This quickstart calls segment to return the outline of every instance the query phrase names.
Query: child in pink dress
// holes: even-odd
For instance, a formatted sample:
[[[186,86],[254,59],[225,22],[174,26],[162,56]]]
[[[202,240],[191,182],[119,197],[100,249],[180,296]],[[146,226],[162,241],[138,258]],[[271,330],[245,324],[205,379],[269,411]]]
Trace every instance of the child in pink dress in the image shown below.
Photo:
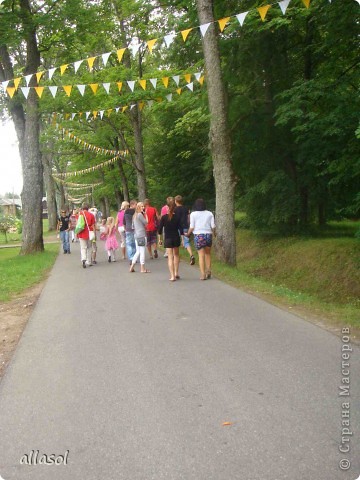
[[[115,252],[119,247],[116,237],[116,234],[115,221],[113,217],[109,217],[107,218],[106,227],[106,236],[105,249],[107,250],[108,256],[108,262],[110,263],[111,261],[115,262]]]

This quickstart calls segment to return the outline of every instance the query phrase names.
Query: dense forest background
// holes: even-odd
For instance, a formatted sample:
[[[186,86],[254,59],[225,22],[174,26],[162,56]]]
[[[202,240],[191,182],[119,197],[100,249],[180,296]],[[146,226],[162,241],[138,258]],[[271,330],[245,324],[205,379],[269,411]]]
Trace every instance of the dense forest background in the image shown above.
[[[0,6],[0,79],[3,83],[0,98],[2,113],[14,118],[23,155],[23,166],[34,161],[25,154],[35,144],[26,143],[32,133],[38,135],[41,165],[38,169],[39,185],[48,198],[50,223],[62,204],[70,205],[88,198],[107,214],[118,207],[123,199],[148,196],[157,207],[163,205],[167,196],[181,194],[190,207],[197,197],[205,198],[210,209],[215,209],[215,192],[212,157],[209,147],[209,102],[202,39],[195,1],[73,0],[55,2],[19,0],[4,0]],[[356,0],[295,0],[273,3],[262,18],[262,2],[251,1],[213,0],[214,19],[229,18],[225,25],[217,22],[212,26],[218,31],[222,73],[225,88],[234,175],[236,179],[235,206],[246,213],[246,221],[249,226],[283,232],[304,229],[312,223],[324,224],[331,219],[358,218],[360,214],[359,70],[360,6]],[[116,156],[104,154],[103,149],[121,151],[121,155],[102,169],[97,166]],[[38,122],[38,132],[32,132],[28,122]],[[180,33],[191,28],[185,41]],[[101,55],[112,51],[106,62]],[[21,118],[25,119],[24,128],[20,129]],[[57,67],[51,78],[48,71]],[[95,168],[87,173],[80,172],[91,167]],[[146,43],[157,38],[154,45]],[[45,90],[32,91],[39,86]]]

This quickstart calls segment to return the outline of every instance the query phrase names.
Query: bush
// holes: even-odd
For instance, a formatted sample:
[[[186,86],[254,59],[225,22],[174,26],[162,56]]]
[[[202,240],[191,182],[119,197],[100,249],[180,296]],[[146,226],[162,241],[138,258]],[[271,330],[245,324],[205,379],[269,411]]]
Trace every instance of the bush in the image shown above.
[[[7,233],[8,233],[13,229],[18,230],[18,219],[15,217],[10,215],[6,215],[0,214],[0,232],[4,234],[6,243],[8,242],[7,237]]]

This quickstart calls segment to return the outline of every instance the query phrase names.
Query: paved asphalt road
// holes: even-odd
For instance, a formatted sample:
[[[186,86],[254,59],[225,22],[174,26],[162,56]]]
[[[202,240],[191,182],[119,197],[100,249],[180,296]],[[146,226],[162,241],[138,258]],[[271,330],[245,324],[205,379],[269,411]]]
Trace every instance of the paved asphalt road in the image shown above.
[[[78,245],[71,255],[60,254],[0,386],[0,478],[7,480],[192,480],[356,480],[360,474],[359,348],[353,345],[350,357],[350,396],[339,396],[342,378],[348,378],[347,372],[341,370],[343,340],[267,303],[216,280],[200,282],[197,268],[181,264],[181,281],[169,283],[165,258],[147,262],[152,274],[128,273],[128,262],[107,263],[100,244],[98,265],[85,270],[80,266]],[[342,425],[342,418],[350,410],[350,436]],[[55,460],[61,464],[66,451],[66,465],[42,465],[39,460]],[[350,469],[344,472],[338,467],[340,460],[352,462]],[[341,436],[349,446],[350,452],[340,453]]]

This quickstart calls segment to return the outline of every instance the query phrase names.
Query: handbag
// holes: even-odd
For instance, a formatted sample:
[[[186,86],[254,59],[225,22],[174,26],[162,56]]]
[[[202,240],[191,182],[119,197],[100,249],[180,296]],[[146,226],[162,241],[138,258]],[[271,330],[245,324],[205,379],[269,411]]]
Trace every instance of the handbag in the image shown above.
[[[80,233],[84,230],[85,226],[85,223],[84,216],[80,214],[77,221],[75,228],[75,232],[76,234]]]
[[[84,215],[84,216],[87,228],[88,228],[89,236],[89,241],[94,241],[95,239],[95,233],[94,231],[90,231],[87,220],[85,214]]]
[[[146,244],[146,237],[140,237],[136,239],[138,246],[145,246]]]

